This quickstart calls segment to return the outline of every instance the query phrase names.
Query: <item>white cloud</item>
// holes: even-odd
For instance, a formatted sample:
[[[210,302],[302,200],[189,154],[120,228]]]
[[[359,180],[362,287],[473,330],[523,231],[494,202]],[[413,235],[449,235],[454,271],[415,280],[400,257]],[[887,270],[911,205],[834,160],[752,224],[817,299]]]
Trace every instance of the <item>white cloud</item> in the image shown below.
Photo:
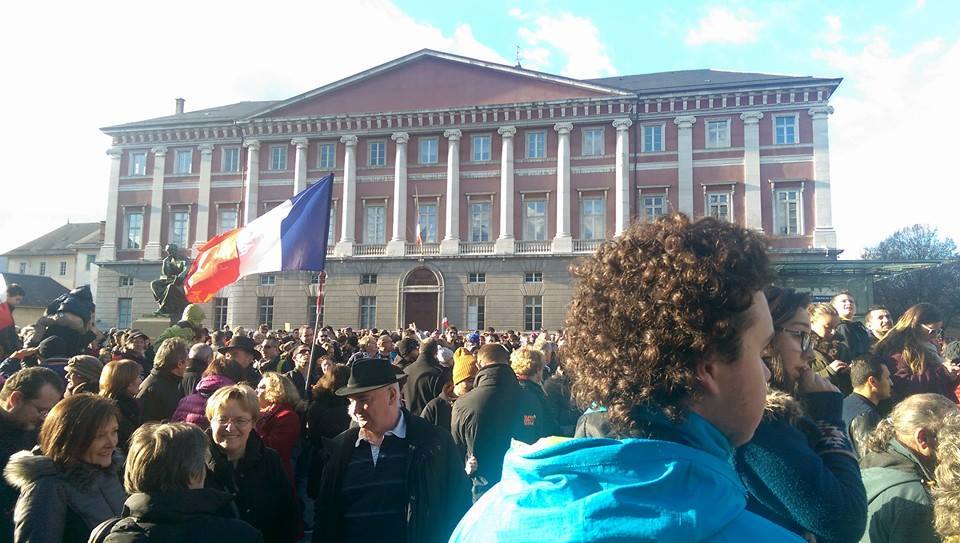
[[[839,48],[817,51],[815,57],[825,62],[829,70],[845,77],[845,82],[832,100],[836,113],[831,120],[831,170],[834,222],[846,257],[857,257],[864,246],[871,245],[904,226],[919,223],[935,224],[945,234],[960,241],[960,216],[957,212],[957,198],[960,194],[960,180],[952,163],[956,155],[956,130],[960,123],[960,111],[949,103],[960,83],[960,39],[950,42],[937,38],[919,43],[903,53],[895,52],[880,30],[872,36],[861,49],[851,52]]]
[[[284,99],[425,47],[502,63],[513,64],[476,38],[469,24],[461,24],[450,34],[412,18],[389,0],[362,0],[351,2],[304,2],[277,0],[267,10],[261,1],[236,0],[227,7],[222,3],[171,0],[160,9],[142,2],[107,0],[99,3],[93,13],[89,4],[62,1],[53,10],[47,3],[21,2],[8,6],[8,20],[43,22],[10,26],[0,34],[0,49],[20,52],[5,56],[4,71],[14,84],[0,86],[0,101],[6,106],[0,146],[12,156],[4,161],[4,210],[0,215],[0,252],[6,251],[67,222],[102,220],[105,216],[109,162],[104,152],[111,142],[97,127],[172,114],[174,97],[185,96],[187,111],[247,100]]]
[[[574,15],[568,12],[562,12],[558,14],[543,15],[533,18],[531,26],[522,26],[518,31],[518,36],[530,47],[521,49],[521,57],[524,67],[539,70],[555,71],[565,76],[577,78],[590,78],[614,75],[616,71],[595,25],[590,19]],[[563,66],[558,68],[553,67],[554,53],[563,59]]]
[[[829,15],[824,18],[827,25],[827,29],[822,35],[825,42],[829,44],[836,44],[843,40],[842,27],[842,22],[840,17],[835,15]]]
[[[686,44],[695,46],[709,44],[740,44],[757,42],[759,31],[764,27],[764,23],[753,18],[752,14],[747,9],[739,9],[736,13],[724,7],[713,7],[708,11],[707,15],[700,19],[696,27],[688,30],[685,40]]]
[[[515,18],[519,20],[525,20],[529,18],[529,14],[518,8],[515,7],[508,10],[508,15]]]

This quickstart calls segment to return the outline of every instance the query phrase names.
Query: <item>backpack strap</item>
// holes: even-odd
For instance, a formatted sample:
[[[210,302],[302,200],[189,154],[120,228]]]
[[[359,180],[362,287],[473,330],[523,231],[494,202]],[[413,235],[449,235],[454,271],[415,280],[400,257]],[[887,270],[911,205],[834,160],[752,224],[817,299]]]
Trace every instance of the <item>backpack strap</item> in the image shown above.
[[[88,543],[104,543],[107,537],[111,532],[113,527],[123,518],[121,517],[116,517],[105,520],[94,528],[88,540]]]

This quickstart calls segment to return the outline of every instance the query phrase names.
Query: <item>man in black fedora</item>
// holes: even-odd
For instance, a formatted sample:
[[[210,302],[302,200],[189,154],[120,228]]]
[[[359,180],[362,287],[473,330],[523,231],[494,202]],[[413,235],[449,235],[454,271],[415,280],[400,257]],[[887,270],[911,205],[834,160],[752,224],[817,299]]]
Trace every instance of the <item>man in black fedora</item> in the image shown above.
[[[449,433],[412,414],[401,406],[400,381],[403,377],[392,365],[381,360],[367,358],[354,362],[346,386],[337,390],[335,394],[349,398],[349,413],[357,425],[331,440],[325,448],[330,456],[324,467],[318,503],[328,504],[318,509],[316,523],[325,530],[314,530],[314,541],[375,542],[447,542],[452,530],[471,504],[469,485],[461,457]]]
[[[261,358],[261,354],[256,348],[255,342],[250,338],[243,335],[234,335],[227,345],[217,350],[226,357],[227,361],[225,375],[237,383],[245,382],[253,387],[257,386],[261,376],[254,366],[254,362]]]

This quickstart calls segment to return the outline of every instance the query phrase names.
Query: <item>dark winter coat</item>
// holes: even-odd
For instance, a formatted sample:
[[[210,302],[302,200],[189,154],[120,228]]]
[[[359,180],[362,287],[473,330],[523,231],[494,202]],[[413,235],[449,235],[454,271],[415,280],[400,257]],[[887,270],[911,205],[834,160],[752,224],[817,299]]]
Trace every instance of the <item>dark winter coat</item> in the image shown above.
[[[852,393],[843,400],[843,420],[851,440],[859,457],[863,457],[867,440],[880,421],[881,417],[877,406],[872,403],[869,399],[856,393]]]
[[[140,386],[137,398],[140,403],[140,414],[142,423],[157,421],[170,420],[183,396],[181,388],[181,377],[164,370],[154,368]]]
[[[184,396],[188,396],[196,391],[196,386],[202,377],[203,372],[206,370],[207,365],[189,358],[189,360],[181,381],[181,390]]]
[[[450,435],[404,409],[402,414],[406,419],[406,442],[408,453],[406,462],[407,522],[405,540],[409,543],[439,543],[447,541],[456,525],[470,507],[469,483],[464,470],[464,465]],[[313,542],[341,541],[343,514],[338,499],[344,478],[359,436],[359,427],[353,427],[331,440],[331,456],[324,469],[318,504],[324,504],[316,509],[315,526],[324,528],[314,530]]]
[[[433,424],[439,428],[449,432],[451,431],[451,423],[452,411],[455,399],[448,396],[446,392],[441,392],[441,394],[429,402],[424,408],[420,415],[424,419]]]
[[[844,346],[846,350],[840,351],[850,358],[848,359],[839,358],[842,360],[849,363],[856,357],[869,353],[871,348],[873,335],[867,330],[864,324],[858,321],[843,319],[834,332],[834,337],[836,341]]]
[[[911,451],[893,438],[883,453],[870,452],[861,460],[862,474],[868,502],[868,516],[867,529],[861,541],[865,543],[938,543],[940,539],[933,529],[933,507],[928,488],[932,481],[932,476]]]
[[[306,377],[298,370],[294,369],[283,374],[292,381],[300,396],[301,400],[307,401],[307,394],[305,389]],[[310,386],[313,387],[319,380],[321,376],[319,371],[313,371],[310,377],[311,382]]]
[[[12,456],[19,451],[30,450],[37,444],[37,430],[27,431],[16,425],[0,410],[0,473],[4,469]],[[19,490],[9,484],[4,480],[0,480],[0,542],[4,543],[12,541],[14,529],[13,518],[14,509],[19,495]]]
[[[563,436],[570,437],[574,435],[578,420],[582,413],[573,403],[569,379],[561,370],[554,373],[544,382],[543,387],[547,400],[547,407],[558,424],[558,434]]]
[[[142,375],[149,375],[153,369],[152,364],[145,355],[142,355],[134,351],[119,351],[114,357],[115,360],[128,359],[137,362],[143,368]]]
[[[475,480],[479,481],[482,476],[491,486],[500,480],[504,455],[509,448],[511,439],[518,435],[522,421],[520,410],[522,392],[515,374],[510,366],[505,364],[493,364],[481,368],[476,377],[474,389],[457,400],[453,407],[451,425],[452,435],[464,459],[472,455],[476,457],[478,464]]]
[[[927,362],[922,373],[916,374],[902,358],[900,354],[896,354],[886,360],[893,384],[893,405],[914,394],[929,393],[941,394],[957,404],[956,388],[957,384],[957,378],[947,370],[932,344],[929,344],[931,350],[927,357]]]
[[[149,494],[139,493],[130,496],[125,502],[121,519],[112,528],[104,541],[110,543],[201,541],[205,543],[259,543],[264,541],[262,534],[247,523],[226,512],[232,510],[232,497],[227,493],[211,489],[193,489]]]
[[[767,397],[767,413],[750,442],[738,449],[736,455],[736,467],[749,493],[747,509],[799,534],[810,533],[820,541],[846,543],[858,541],[863,533],[866,521],[866,498],[856,458],[841,418],[842,396],[836,392],[820,392],[807,394],[803,399],[807,413],[801,411],[798,401],[783,392],[773,391]]]
[[[137,399],[124,392],[107,395],[117,407],[120,413],[118,421],[118,446],[126,452],[129,439],[134,431],[141,425],[139,404]]]
[[[519,384],[522,392],[520,405],[521,419],[521,427],[516,438],[531,445],[541,438],[557,434],[558,426],[553,414],[548,408],[546,396],[541,385],[528,379],[519,379]]]
[[[330,453],[327,448],[329,441],[339,435],[350,427],[351,419],[348,413],[348,400],[328,392],[321,392],[311,404],[307,414],[308,424],[308,432],[307,436],[312,446],[312,457],[308,476],[307,493],[311,498],[316,498],[318,494],[324,467]]]
[[[452,378],[452,375],[447,375],[445,370],[435,358],[421,354],[414,363],[406,367],[403,371],[407,375],[407,379],[403,386],[403,395],[406,407],[413,413],[421,413],[425,406],[442,392],[445,382],[444,377]]]
[[[228,492],[233,496],[241,520],[245,521],[262,532],[265,541],[273,543],[285,543],[297,541],[300,533],[300,514],[292,485],[284,470],[280,457],[275,451],[266,447],[256,432],[250,431],[244,455],[235,465],[227,458],[225,452],[210,439],[211,458],[208,462],[208,473],[204,487]]]
[[[121,481],[122,458],[119,454],[115,455],[113,465],[105,469],[85,464],[61,466],[48,457],[35,452],[24,451],[13,455],[4,472],[7,482],[21,490],[15,513],[15,541],[34,543],[85,543],[93,528],[105,520],[119,516],[126,496]]]

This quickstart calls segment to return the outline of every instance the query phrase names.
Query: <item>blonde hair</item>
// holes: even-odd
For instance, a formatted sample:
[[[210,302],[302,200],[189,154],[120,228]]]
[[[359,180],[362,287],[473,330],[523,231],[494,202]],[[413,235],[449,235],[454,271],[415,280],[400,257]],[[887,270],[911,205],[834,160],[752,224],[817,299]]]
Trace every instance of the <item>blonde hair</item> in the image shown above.
[[[287,377],[276,372],[267,372],[263,374],[261,381],[266,383],[266,387],[264,390],[264,398],[269,404],[278,405],[286,405],[291,406],[295,405],[300,401],[300,397],[293,382]]]
[[[376,344],[377,338],[375,338],[371,335],[365,335],[358,340],[358,345],[364,348],[372,344]]]
[[[241,384],[224,387],[219,389],[211,395],[207,402],[205,412],[206,418],[212,421],[225,407],[227,402],[232,401],[236,401],[240,406],[244,410],[251,416],[252,420],[256,421],[259,416],[259,403],[254,389],[244,384]]]
[[[104,367],[99,379],[100,394],[104,396],[115,395],[122,393],[140,376],[142,368],[139,363],[128,359],[108,362]]]
[[[935,471],[935,479],[937,483],[932,489],[932,493],[934,500],[934,523],[937,533],[946,541],[960,541],[960,415],[953,415],[945,418],[938,437],[938,464]]]
[[[124,486],[129,494],[137,493],[166,492],[188,489],[192,479],[202,476],[206,469],[206,458],[209,448],[207,437],[199,427],[188,423],[147,423],[136,430],[131,437],[124,473]]]
[[[839,313],[833,305],[826,303],[816,303],[808,305],[807,309],[808,313],[811,320],[828,316],[835,316],[839,318]]]
[[[512,352],[510,356],[511,366],[516,375],[520,376],[531,377],[542,372],[544,368],[544,353],[540,350],[531,346],[525,346]]]
[[[927,360],[932,353],[924,345],[929,344],[927,333],[921,326],[944,321],[942,314],[936,306],[926,303],[919,303],[907,309],[890,331],[875,345],[875,351],[878,355],[889,357],[900,354],[904,363],[908,366],[913,374],[922,374],[925,370],[928,363],[935,362]]]
[[[899,436],[911,435],[918,429],[922,429],[934,436],[938,435],[944,423],[944,419],[949,415],[958,413],[958,406],[940,394],[930,393],[910,395],[895,407],[890,416],[880,422],[868,439],[866,445],[867,451],[878,452],[884,452],[891,440]]]

